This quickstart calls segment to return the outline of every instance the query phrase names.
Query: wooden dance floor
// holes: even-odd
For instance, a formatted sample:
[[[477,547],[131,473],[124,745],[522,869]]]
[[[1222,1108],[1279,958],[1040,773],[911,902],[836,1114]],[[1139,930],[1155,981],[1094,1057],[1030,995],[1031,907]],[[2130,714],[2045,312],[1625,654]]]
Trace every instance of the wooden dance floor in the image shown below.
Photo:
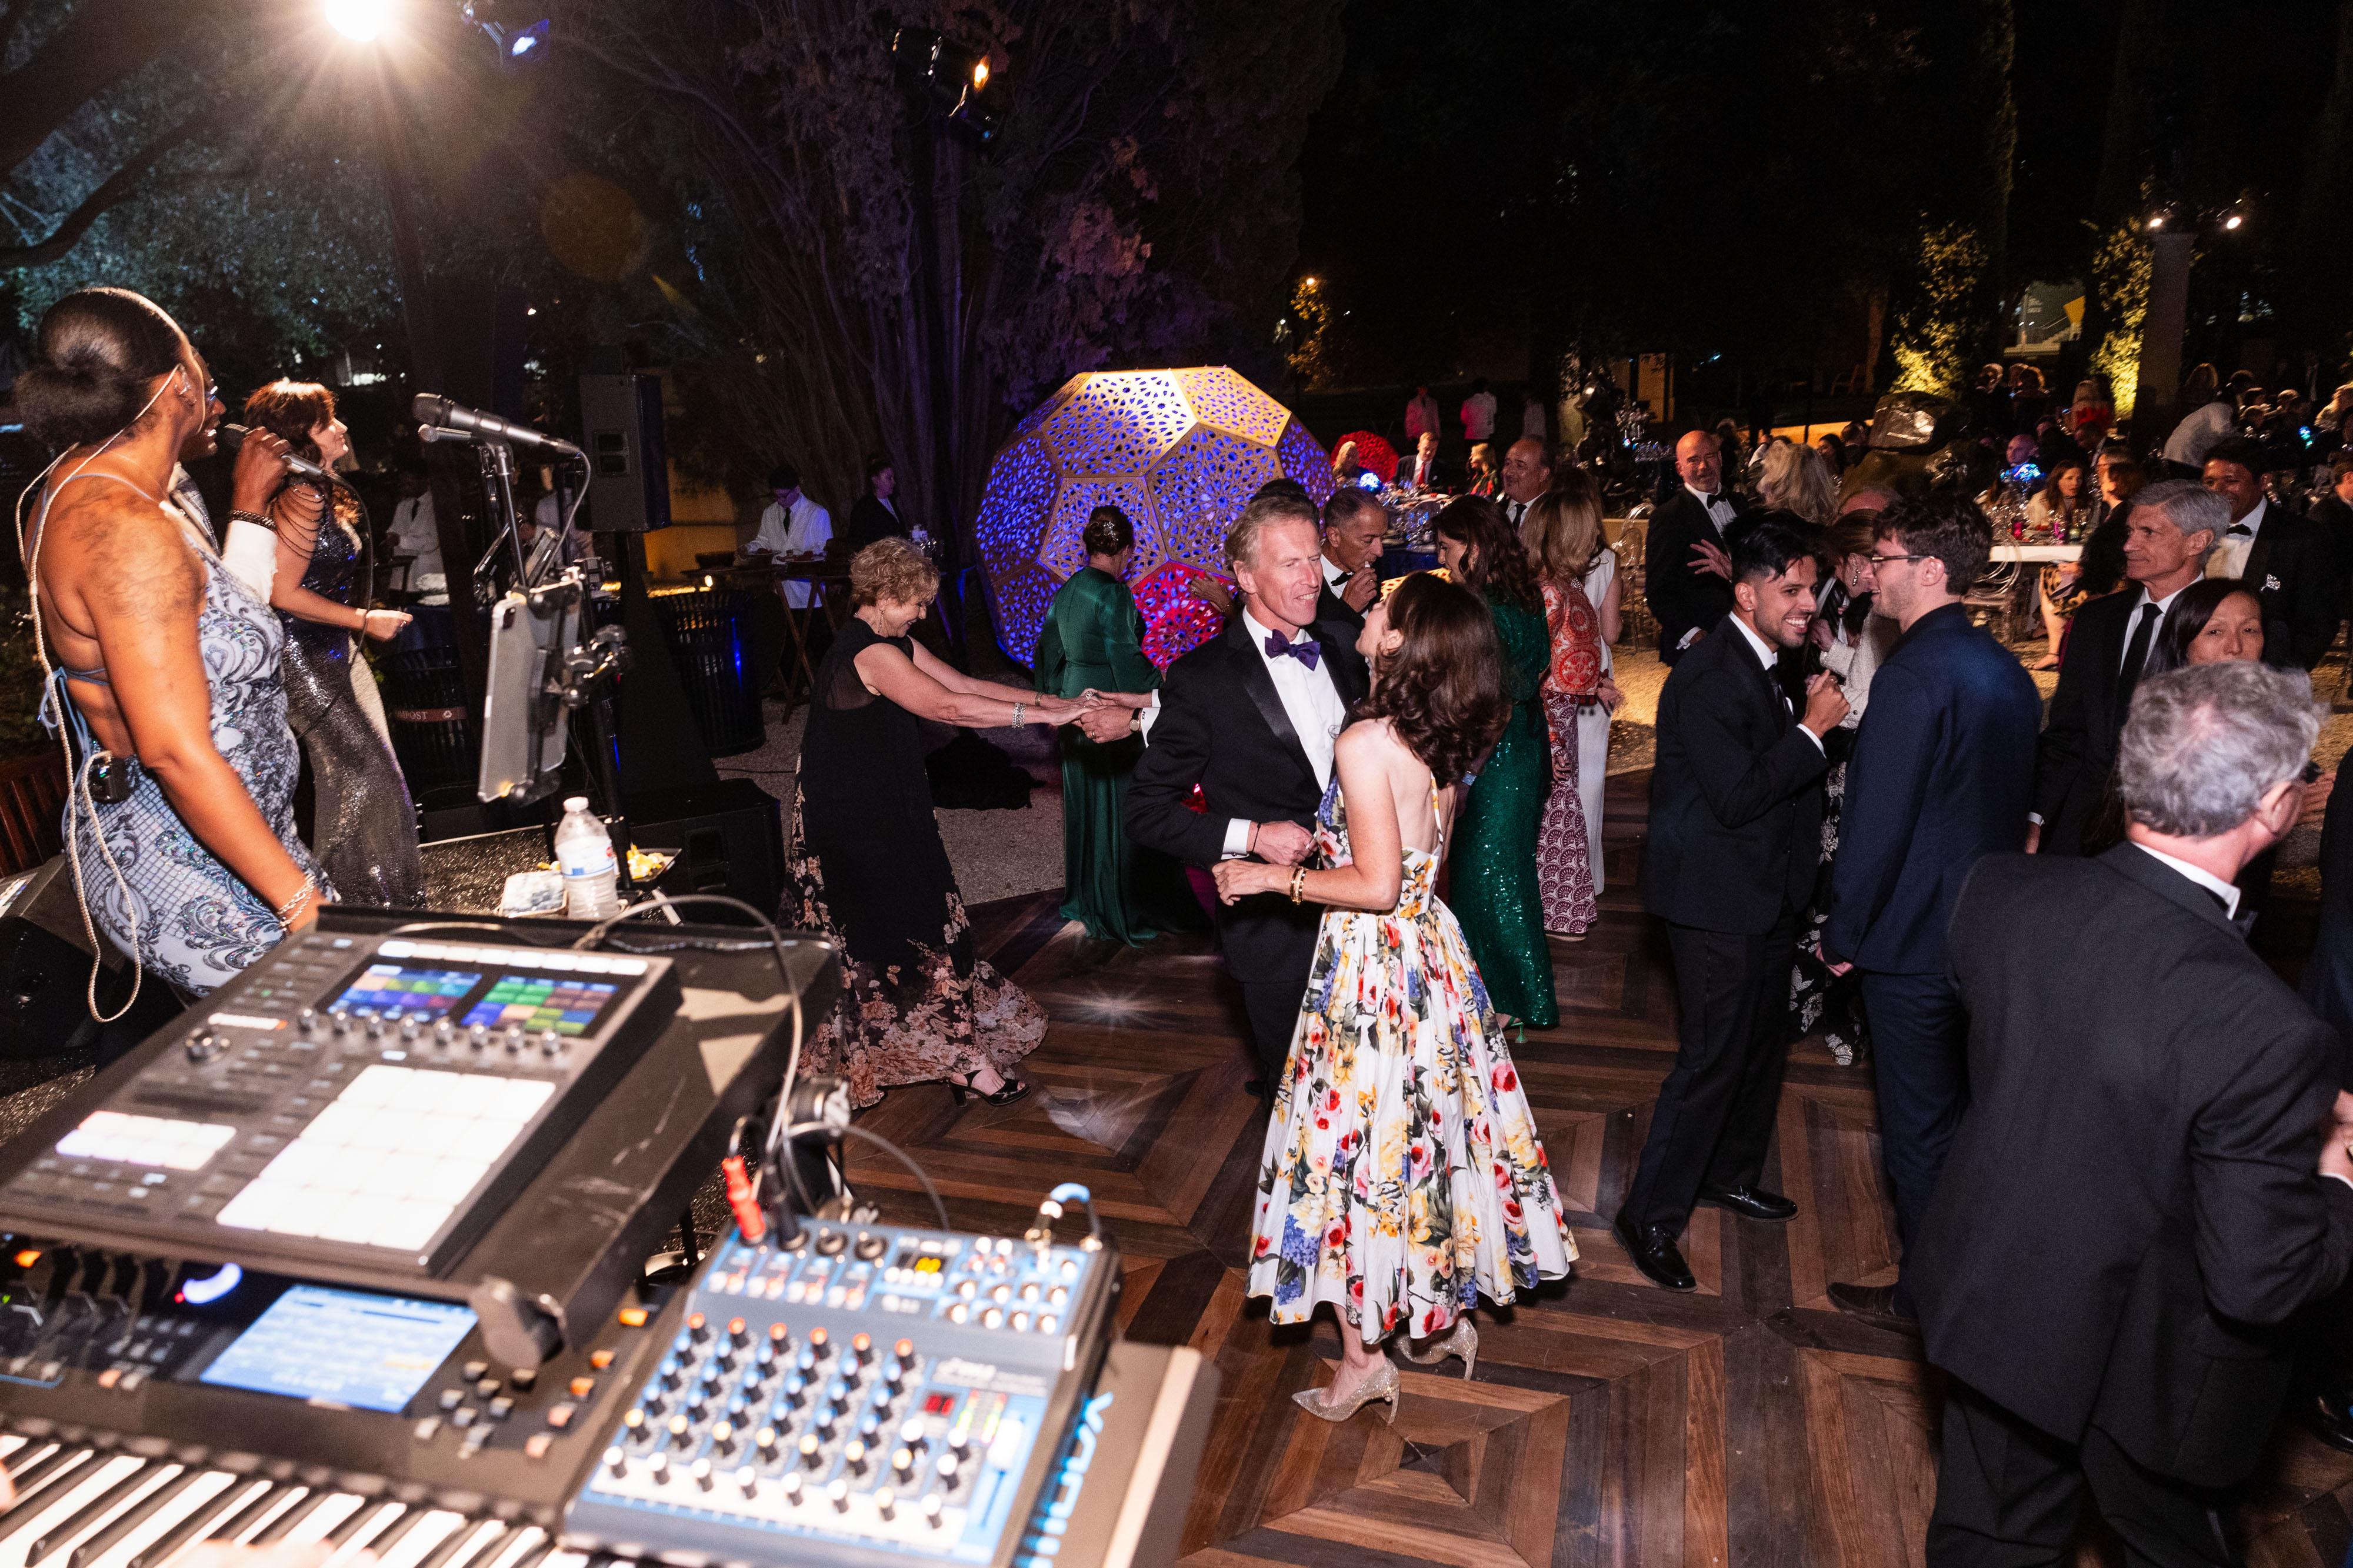
[[[1122,1321],[1130,1338],[1198,1347],[1219,1367],[1222,1396],[1181,1551],[1188,1564],[1293,1563],[1346,1568],[1388,1564],[1871,1565],[1917,1563],[1934,1490],[1937,1384],[1913,1336],[1867,1327],[1830,1306],[1832,1279],[1892,1280],[1893,1212],[1883,1193],[1869,1078],[1809,1044],[1792,1055],[1769,1182],[1801,1205],[1794,1223],[1766,1226],[1700,1208],[1683,1244],[1700,1289],[1675,1295],[1641,1280],[1609,1232],[1673,1051],[1673,1001],[1662,937],[1647,932],[1637,889],[1648,774],[1611,779],[1602,923],[1584,942],[1554,945],[1563,1024],[1514,1048],[1582,1253],[1574,1279],[1501,1316],[1482,1308],[1478,1372],[1406,1367],[1396,1426],[1369,1413],[1333,1427],[1294,1408],[1290,1394],[1327,1381],[1338,1351],[1329,1325],[1276,1331],[1242,1286],[1263,1118],[1240,1088],[1243,1027],[1206,938],[1129,950],[1060,935],[1059,895],[1005,900],[975,912],[985,952],[1049,1008],[1054,1027],[1026,1069],[1037,1092],[1012,1108],[955,1107],[942,1087],[894,1091],[865,1121],[924,1163],[960,1226],[1017,1236],[1048,1186],[1069,1178],[1088,1183],[1118,1238],[1126,1269]],[[2265,1457],[2244,1512],[2251,1563],[2337,1568],[2347,1553],[2353,1461],[2284,1425]],[[902,1168],[853,1143],[856,1184],[895,1218],[928,1223],[930,1209]],[[2121,1563],[2113,1544],[2093,1541],[2079,1563]]]

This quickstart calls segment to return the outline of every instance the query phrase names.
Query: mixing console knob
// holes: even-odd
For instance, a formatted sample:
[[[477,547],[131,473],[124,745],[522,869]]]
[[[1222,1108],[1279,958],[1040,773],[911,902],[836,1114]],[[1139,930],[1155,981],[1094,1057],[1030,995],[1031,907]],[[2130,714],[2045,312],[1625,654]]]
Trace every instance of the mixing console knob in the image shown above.
[[[912,1475],[915,1456],[910,1448],[902,1447],[894,1451],[891,1459],[893,1474],[902,1479]]]
[[[944,1506],[944,1500],[937,1492],[925,1494],[920,1505],[926,1522],[936,1529],[942,1522]]]
[[[881,1488],[873,1492],[871,1500],[878,1516],[886,1521],[892,1517],[895,1509],[896,1498],[894,1493],[890,1488]]]
[[[760,1488],[760,1482],[756,1472],[750,1465],[737,1468],[732,1479],[745,1500],[756,1500]]]
[[[527,1042],[525,1031],[519,1026],[509,1026],[504,1034],[504,1045],[510,1054],[521,1053]]]
[[[846,1512],[848,1509],[849,1486],[846,1480],[838,1478],[828,1484],[827,1490],[828,1499],[837,1512]]]
[[[852,1336],[849,1352],[853,1363],[865,1360],[871,1352],[872,1341],[869,1334],[861,1332]]]
[[[846,1468],[852,1474],[863,1473],[869,1450],[863,1441],[853,1439],[846,1446],[843,1456]]]
[[[773,1342],[760,1346],[754,1359],[754,1367],[764,1373],[773,1373],[778,1363],[777,1346]]]
[[[631,1408],[623,1418],[623,1426],[631,1436],[642,1435],[648,1422],[648,1411],[643,1408]]]
[[[887,1410],[895,1396],[896,1390],[891,1382],[878,1384],[874,1390],[871,1402],[876,1410]]]
[[[545,1029],[540,1033],[538,1043],[543,1054],[551,1057],[556,1055],[562,1047],[562,1037],[554,1029]]]
[[[690,1474],[698,1489],[708,1492],[712,1487],[716,1478],[711,1459],[707,1458],[695,1459],[690,1469]]]
[[[977,1291],[976,1283],[969,1279],[959,1282],[956,1288],[957,1295],[967,1300],[974,1299]]]
[[[381,1016],[371,1015],[366,1017],[366,1031],[373,1037],[379,1037],[385,1033],[385,1021]]]
[[[1010,1318],[1011,1327],[1017,1331],[1027,1331],[1030,1322],[1029,1314],[1024,1311],[1015,1311]]]
[[[799,1372],[805,1374],[813,1372],[818,1363],[818,1358],[817,1352],[813,1349],[804,1349],[794,1364]]]
[[[693,1441],[693,1425],[686,1415],[672,1416],[668,1425],[668,1430],[674,1446],[682,1449],[691,1447]]]
[[[912,1365],[916,1349],[911,1340],[903,1338],[896,1342],[892,1349],[893,1355],[902,1366]]]
[[[686,1321],[686,1331],[691,1342],[699,1342],[709,1338],[711,1331],[707,1317],[699,1311],[689,1315]]]
[[[818,1468],[823,1461],[823,1444],[821,1438],[814,1433],[807,1433],[798,1440],[797,1450],[800,1460],[807,1468]]]
[[[966,1455],[969,1451],[971,1444],[969,1433],[961,1429],[951,1431],[947,1442],[947,1447],[950,1451],[950,1457],[959,1457]]]
[[[667,1479],[670,1467],[667,1457],[657,1451],[643,1461],[644,1471],[649,1478],[658,1484]]]
[[[735,1428],[730,1421],[722,1420],[712,1427],[712,1453],[723,1456],[731,1452],[734,1445]]]
[[[202,1031],[189,1036],[185,1047],[185,1054],[190,1062],[200,1063],[209,1062],[222,1054],[227,1043],[220,1035],[207,1031]]]
[[[788,1473],[780,1479],[779,1489],[787,1504],[797,1504],[802,1500],[804,1489],[802,1479],[799,1475]]]
[[[1042,1316],[1039,1321],[1039,1331],[1050,1334],[1057,1331],[1059,1324],[1057,1317],[1050,1313]]]
[[[351,1024],[351,1017],[347,1009],[338,1006],[330,1010],[329,1018],[334,1032],[341,1034],[348,1031]]]
[[[1059,1307],[1066,1302],[1068,1296],[1068,1289],[1057,1284],[1049,1294],[1048,1299],[1050,1304]]]
[[[607,1448],[603,1456],[603,1463],[616,1478],[627,1475],[629,1466],[628,1458],[621,1447],[617,1446]]]
[[[748,1343],[750,1337],[747,1322],[743,1317],[730,1319],[726,1328],[728,1340],[731,1344],[740,1347]]]
[[[789,1332],[786,1325],[780,1321],[770,1323],[767,1332],[768,1341],[781,1351],[789,1345]]]
[[[1000,1309],[991,1306],[983,1315],[982,1321],[985,1327],[991,1329],[998,1328],[1004,1322],[1004,1314]]]
[[[942,1482],[953,1486],[960,1468],[960,1461],[956,1453],[943,1454],[936,1462],[935,1470]]]
[[[1012,1293],[1010,1285],[1000,1283],[992,1288],[989,1294],[992,1300],[1000,1304],[1007,1302],[1010,1300]]]
[[[774,1458],[776,1447],[776,1434],[772,1427],[763,1426],[754,1433],[754,1442],[756,1452],[763,1461]]]
[[[490,1043],[491,1032],[486,1025],[478,1023],[470,1026],[468,1029],[468,1037],[470,1047],[478,1052],[485,1050]]]
[[[970,1319],[970,1310],[965,1303],[959,1301],[951,1306],[948,1315],[951,1322],[961,1325]]]
[[[807,1337],[807,1344],[819,1353],[823,1353],[825,1348],[829,1342],[829,1337],[827,1330],[820,1326],[810,1330]]]
[[[879,1439],[881,1424],[877,1416],[869,1415],[860,1422],[857,1430],[860,1437],[871,1445]]]
[[[711,1403],[708,1387],[698,1384],[688,1391],[681,1406],[688,1415],[699,1418],[708,1411]],[[685,1416],[673,1417],[673,1424],[685,1420]]]
[[[418,1038],[420,1032],[420,1024],[415,1016],[402,1019],[400,1026],[400,1033],[405,1040],[413,1041]]]
[[[1060,1272],[1065,1279],[1075,1278],[1079,1267],[1076,1260],[1065,1258],[1060,1265]]]
[[[320,1016],[315,1006],[305,1006],[299,1011],[297,1021],[299,1028],[306,1034],[315,1032],[320,1022]]]
[[[851,1394],[848,1380],[837,1378],[826,1390],[827,1398],[835,1407],[846,1406]]]
[[[657,1370],[657,1381],[659,1386],[665,1389],[675,1389],[682,1380],[683,1373],[680,1363],[673,1357],[665,1360]]]
[[[1032,1281],[1022,1285],[1019,1294],[1023,1301],[1035,1302],[1039,1299],[1039,1289],[1036,1282]]]
[[[911,1415],[899,1429],[900,1441],[912,1450],[919,1453],[926,1444],[923,1418]]]
[[[786,1378],[780,1391],[780,1404],[786,1408],[797,1406],[807,1386],[805,1379],[797,1373]]]
[[[443,1017],[435,1022],[433,1031],[437,1045],[446,1047],[453,1042],[458,1029],[452,1020]]]

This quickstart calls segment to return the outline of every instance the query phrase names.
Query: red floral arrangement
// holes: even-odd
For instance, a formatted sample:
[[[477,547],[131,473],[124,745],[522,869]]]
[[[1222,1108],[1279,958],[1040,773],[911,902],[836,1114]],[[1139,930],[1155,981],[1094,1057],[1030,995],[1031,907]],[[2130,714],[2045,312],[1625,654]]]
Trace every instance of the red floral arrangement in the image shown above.
[[[1333,447],[1335,454],[1353,442],[1356,449],[1355,459],[1358,467],[1377,476],[1385,487],[1394,483],[1401,457],[1388,441],[1377,434],[1364,429],[1342,436]]]

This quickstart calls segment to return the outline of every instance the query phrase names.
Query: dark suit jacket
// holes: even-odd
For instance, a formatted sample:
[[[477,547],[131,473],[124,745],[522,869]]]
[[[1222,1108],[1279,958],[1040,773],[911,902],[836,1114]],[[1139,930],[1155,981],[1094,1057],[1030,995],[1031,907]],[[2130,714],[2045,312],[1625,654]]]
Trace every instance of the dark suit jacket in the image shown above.
[[[2257,593],[2263,608],[2265,639],[2263,662],[2280,668],[2313,668],[2325,654],[2345,613],[2342,596],[2336,587],[2335,566],[2327,538],[2312,521],[2270,502],[2241,576]]]
[[[2041,845],[2044,852],[2077,856],[2114,764],[2124,716],[2115,701],[2117,671],[2124,657],[2127,630],[2141,597],[2138,585],[2127,583],[2122,591],[2087,602],[2078,610],[2068,635],[2058,684],[2038,750],[2030,808],[2044,819]]]
[[[2332,570],[2332,589],[2337,597],[2339,614],[2345,613],[2348,590],[2353,586],[2353,508],[2328,492],[2314,502],[2306,514],[2320,537]]]
[[[1912,1258],[1928,1359],[2038,1427],[2073,1443],[2094,1423],[2146,1468],[2200,1485],[2226,1485],[2249,1471],[2278,1415],[2290,1371],[2286,1320],[2335,1288],[2353,1263],[2353,1189],[2315,1172],[2338,1071],[2338,1042],[2247,947],[2214,897],[2136,847],[2124,844],[2095,859],[1995,855],[1981,859],[1960,897],[1950,931],[1954,971],[1969,1019],[1972,1103],[1952,1146]]]
[[[1189,864],[1208,868],[1220,860],[1229,820],[1289,821],[1311,826],[1322,795],[1316,777],[1241,616],[1237,612],[1219,636],[1176,660],[1168,669],[1157,716],[1129,786],[1124,821],[1132,839]],[[1241,982],[1286,979],[1312,947],[1321,910],[1313,904],[1293,905],[1284,895],[1266,893],[1217,908],[1229,970]],[[1341,700],[1352,706],[1366,695],[1357,667],[1333,657],[1328,665]],[[1345,632],[1319,622],[1312,630],[1328,650]],[[1209,807],[1207,816],[1189,811],[1185,804],[1198,784]]]
[[[2015,658],[1955,604],[1921,616],[1873,674],[1846,777],[1829,920],[1823,936],[1824,955],[1883,973],[1942,975],[1948,966],[1945,931],[1967,874],[1981,856],[2021,847],[2042,714],[2040,694]]]
[[[907,536],[908,526],[902,516],[897,516],[871,493],[860,497],[851,509],[843,543],[848,553],[853,555],[867,545],[889,535]]]
[[[1694,571],[1690,564],[1693,545],[1701,542],[1722,543],[1721,536],[1690,491],[1679,484],[1651,516],[1644,548],[1646,600],[1660,627],[1661,657],[1671,667],[1682,657],[1677,645],[1692,628],[1712,633],[1732,607],[1734,599],[1730,582],[1713,574]],[[1736,513],[1740,503],[1733,497]]]
[[[1765,933],[1788,910],[1803,905],[1818,876],[1825,757],[1822,749],[1799,729],[1779,689],[1744,636],[1728,627],[1694,647],[1669,675],[1658,706],[1648,855],[1643,879],[1646,909],[1675,923],[1751,936]]]
[[[2319,926],[2301,979],[2300,994],[2306,1002],[2347,1044],[2339,1087],[2353,1091],[2353,780],[2345,788],[2332,791],[2325,814],[2318,860],[2321,887]]]

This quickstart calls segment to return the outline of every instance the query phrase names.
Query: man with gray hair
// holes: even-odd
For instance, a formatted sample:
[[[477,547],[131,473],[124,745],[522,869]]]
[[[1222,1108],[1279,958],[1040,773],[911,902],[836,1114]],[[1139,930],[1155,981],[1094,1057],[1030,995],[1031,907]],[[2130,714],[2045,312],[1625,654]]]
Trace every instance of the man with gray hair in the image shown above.
[[[1973,870],[1950,922],[1953,973],[1971,1020],[1968,1065],[1973,1095],[1907,1268],[1916,1284],[1926,1357],[1951,1375],[1926,1559],[1932,1565],[2062,1562],[2085,1484],[2136,1563],[2218,1564],[2240,1562],[2230,1488],[2250,1472],[2280,1412],[2291,1368],[2289,1319],[2337,1287],[2353,1263],[2353,1131],[2337,1118],[2339,1049],[2334,1036],[2245,944],[2233,878],[2293,827],[2302,805],[2319,717],[2304,674],[2229,661],[2153,676],[2134,697],[2117,762],[2128,839],[2096,858],[1989,855]]]
[[[2076,615],[2040,746],[2030,805],[2027,848],[2059,854],[2082,854],[2084,834],[2103,796],[2132,696],[2161,623],[2180,592],[2200,578],[2229,518],[2227,505],[2194,483],[2172,480],[2149,487],[2135,498],[2124,545],[2126,589],[2086,603]]]

